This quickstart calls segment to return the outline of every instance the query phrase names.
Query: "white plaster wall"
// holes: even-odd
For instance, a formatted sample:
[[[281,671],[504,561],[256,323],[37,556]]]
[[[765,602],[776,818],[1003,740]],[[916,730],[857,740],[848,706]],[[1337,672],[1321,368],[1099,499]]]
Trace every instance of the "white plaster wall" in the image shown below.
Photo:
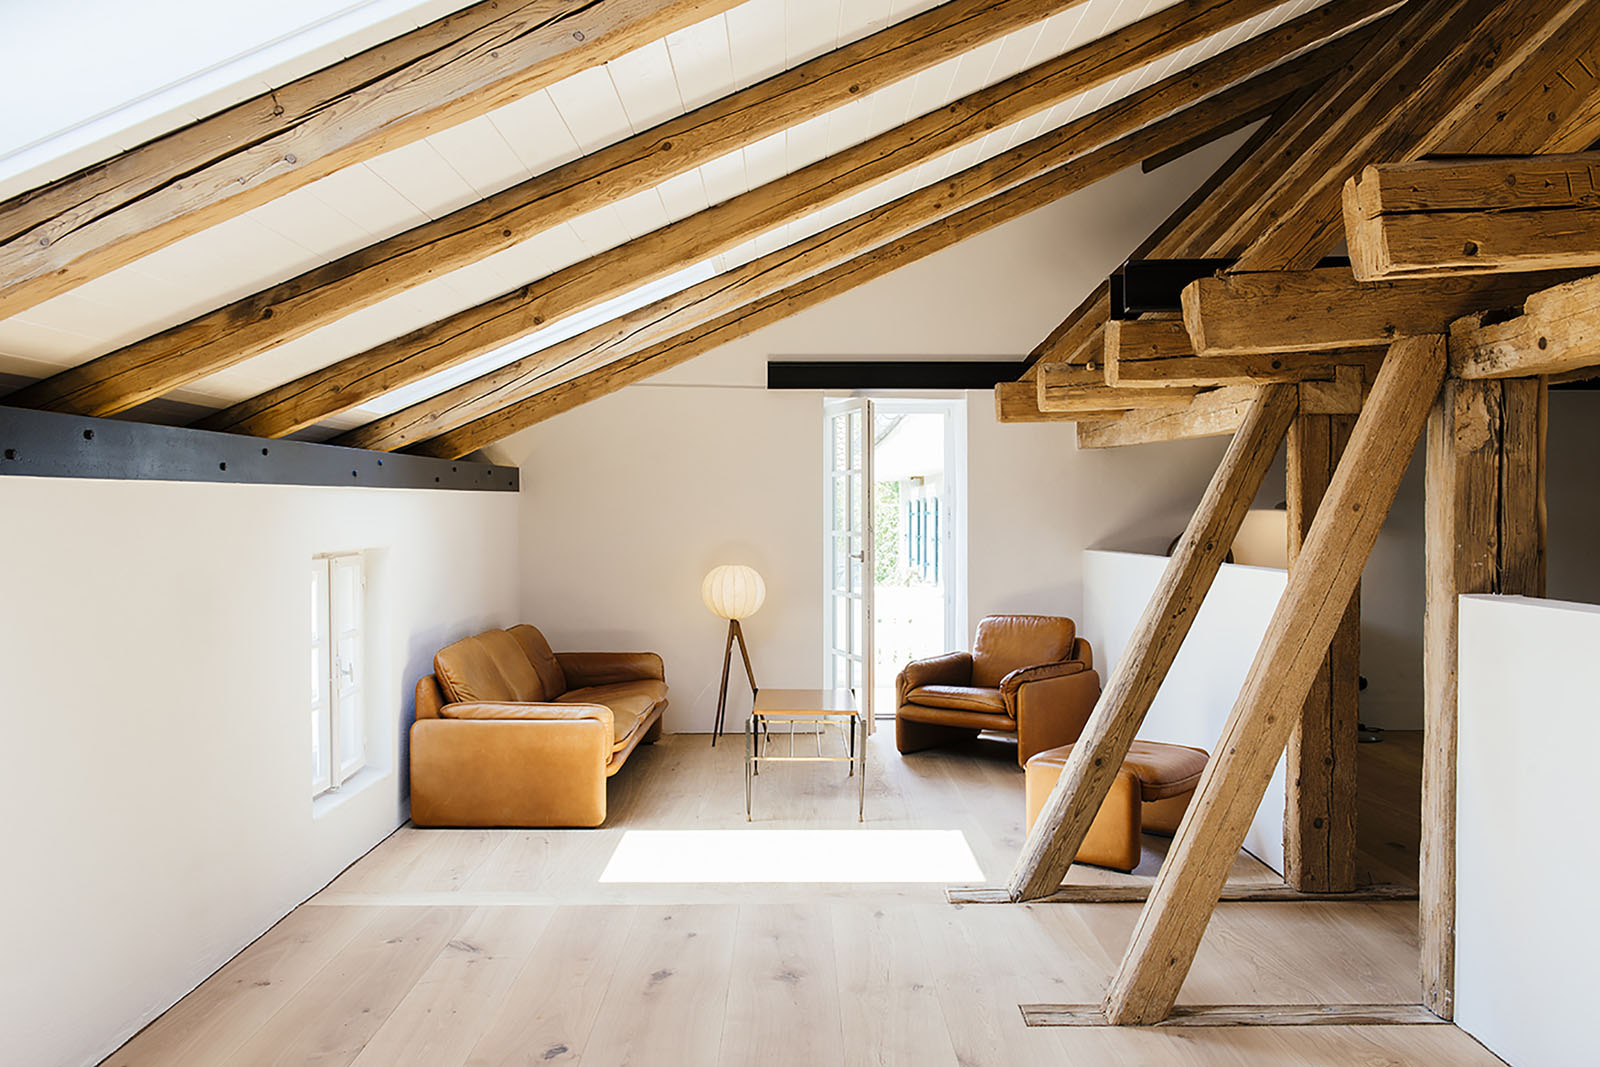
[[[6,569],[0,588],[0,805],[7,813],[4,878],[0,878],[0,1061],[18,1064],[95,1063],[393,830],[405,819],[404,738],[412,713],[411,688],[438,648],[459,636],[517,619],[516,498],[510,494],[397,491],[0,478],[0,554]],[[370,774],[314,818],[309,790],[307,704],[309,559],[317,552],[369,550]]]
[[[1593,777],[1582,769],[1600,744],[1600,606],[1509,597],[1466,596],[1460,599],[1457,831],[1457,1023],[1514,1067],[1562,1067],[1593,1063],[1593,965],[1600,952],[1600,927],[1593,919],[1600,862],[1590,844],[1600,813]]]
[[[1213,752],[1285,586],[1286,571],[1238,565],[1223,565],[1140,731],[1140,738],[1194,746]],[[1085,635],[1095,644],[1102,677],[1109,678],[1168,562],[1164,556],[1108,551],[1084,552]],[[1283,869],[1283,817],[1285,801],[1285,765],[1281,758],[1244,842],[1245,849],[1281,874]]]
[[[766,361],[773,358],[1023,357],[1224,155],[1226,144],[1148,175],[1132,170],[636,385],[532,427],[490,451],[523,470],[523,612],[559,648],[640,648],[662,652],[672,692],[668,731],[706,731],[713,722],[725,624],[704,609],[697,594],[702,577],[716,563],[745,562],[759,569],[768,584],[767,604],[745,626],[762,686],[820,685],[822,665],[822,401],[819,393],[766,391]],[[968,394],[968,605],[970,621],[996,611],[1059,613],[1082,619],[1081,549],[1101,543],[1161,548],[1187,521],[1225,445],[1220,439],[1125,450],[1078,452],[1071,424],[998,425],[988,391]],[[740,724],[750,697],[738,684],[727,721]]]

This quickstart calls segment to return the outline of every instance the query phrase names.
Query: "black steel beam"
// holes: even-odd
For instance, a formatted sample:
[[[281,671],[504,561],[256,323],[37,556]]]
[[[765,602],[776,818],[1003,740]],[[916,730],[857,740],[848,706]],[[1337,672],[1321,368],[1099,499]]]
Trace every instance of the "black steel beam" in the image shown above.
[[[1207,259],[1152,259],[1127,261],[1112,274],[1110,291],[1111,303],[1110,318],[1114,320],[1128,320],[1143,314],[1181,312],[1181,290],[1191,282],[1229,270],[1236,263],[1234,259],[1211,258]],[[1317,264],[1318,268],[1350,267],[1348,257],[1326,257]]]
[[[516,467],[366,450],[315,443],[264,438],[0,406],[0,475],[104,479],[517,492],[521,478]]]
[[[991,390],[998,382],[1016,380],[1026,366],[1020,359],[972,361],[883,361],[853,360],[769,361],[767,388],[773,390]]]

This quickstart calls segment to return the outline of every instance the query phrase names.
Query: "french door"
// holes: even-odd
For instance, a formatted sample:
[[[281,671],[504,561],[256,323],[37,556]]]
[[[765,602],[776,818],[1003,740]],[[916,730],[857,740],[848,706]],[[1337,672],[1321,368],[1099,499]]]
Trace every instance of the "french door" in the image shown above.
[[[850,688],[856,693],[870,732],[872,720],[873,662],[871,585],[874,573],[872,435],[872,401],[864,397],[824,401],[826,457],[825,498],[826,537],[825,582],[825,677],[828,688]]]

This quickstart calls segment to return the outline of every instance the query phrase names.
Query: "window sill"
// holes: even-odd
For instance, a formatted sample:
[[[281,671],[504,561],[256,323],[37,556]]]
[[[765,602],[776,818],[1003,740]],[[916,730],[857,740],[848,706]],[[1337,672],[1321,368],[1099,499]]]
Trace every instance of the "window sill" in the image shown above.
[[[386,771],[366,765],[336,790],[323,793],[313,798],[312,805],[312,818],[318,819],[335,809],[387,776]]]

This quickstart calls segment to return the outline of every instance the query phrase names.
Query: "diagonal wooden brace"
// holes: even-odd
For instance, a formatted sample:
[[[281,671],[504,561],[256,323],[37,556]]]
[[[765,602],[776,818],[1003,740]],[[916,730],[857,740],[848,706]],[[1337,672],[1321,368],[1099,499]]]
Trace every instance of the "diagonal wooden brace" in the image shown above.
[[[1297,395],[1294,384],[1275,383],[1261,388],[1229,446],[1105,690],[1026,841],[1007,888],[1012,900],[1033,900],[1057,891],[1116,775],[1206,595],[1296,411]]]
[[[1236,703],[1158,877],[1105,1001],[1107,1018],[1119,1025],[1153,1024],[1169,1015],[1235,858],[1366,563],[1443,381],[1447,353],[1442,334],[1400,339],[1392,346],[1318,513]]]

